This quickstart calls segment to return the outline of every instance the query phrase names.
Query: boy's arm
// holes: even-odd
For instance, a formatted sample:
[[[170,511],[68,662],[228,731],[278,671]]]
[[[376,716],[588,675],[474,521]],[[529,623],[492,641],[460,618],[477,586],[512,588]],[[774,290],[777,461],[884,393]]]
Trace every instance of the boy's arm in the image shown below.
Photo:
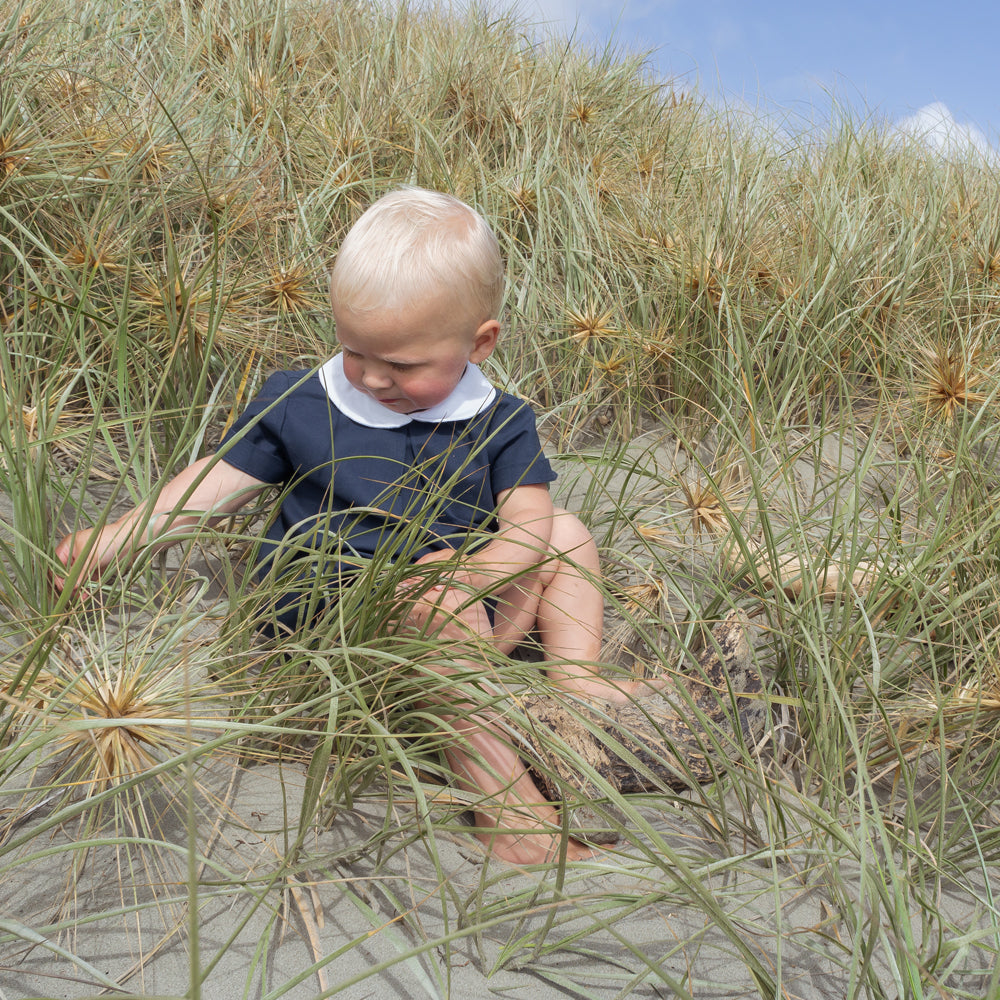
[[[77,583],[99,576],[111,564],[129,565],[140,549],[157,552],[181,541],[186,535],[186,529],[203,521],[206,514],[211,514],[210,521],[215,521],[238,510],[252,501],[269,485],[211,455],[190,465],[167,483],[154,499],[141,503],[131,511],[100,529],[87,529],[66,535],[56,547],[56,557],[69,568],[86,552],[85,559],[76,579]],[[52,576],[56,589],[61,591],[65,584],[65,577]]]
[[[449,548],[432,551],[417,560],[417,564],[436,562],[451,562],[448,575],[453,583],[461,583],[471,591],[494,590],[497,583],[503,584],[538,565],[546,556],[552,528],[553,506],[546,484],[520,486],[499,493],[497,506],[498,528],[488,544],[472,553],[456,558],[456,552]],[[442,590],[442,583],[431,590]]]
[[[484,590],[494,587],[498,583],[511,580],[532,569],[547,557],[554,513],[553,503],[546,483],[514,487],[498,494],[498,530],[487,545],[461,559],[460,566],[473,587]]]
[[[603,676],[597,663],[600,652],[600,632],[593,642],[594,649],[587,649],[595,624],[599,628],[603,618],[603,599],[585,570],[571,571],[562,582],[562,590],[555,598],[564,608],[564,617],[574,635],[563,640],[567,646],[579,646],[581,655],[574,655],[548,668],[549,679],[558,687],[574,695],[622,703],[671,688],[673,681],[669,678],[643,679],[610,678]],[[492,542],[461,561],[460,568],[467,573],[471,584],[483,588],[530,570],[553,553],[549,547],[555,511],[546,485],[518,487],[500,495],[499,513],[500,529]],[[550,622],[548,628],[557,628],[556,623]]]

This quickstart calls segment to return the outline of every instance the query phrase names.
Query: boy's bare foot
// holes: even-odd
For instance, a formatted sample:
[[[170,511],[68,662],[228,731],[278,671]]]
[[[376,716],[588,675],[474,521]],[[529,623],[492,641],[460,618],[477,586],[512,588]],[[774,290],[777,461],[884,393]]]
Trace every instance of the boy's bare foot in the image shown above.
[[[697,674],[660,681],[668,694],[682,684],[693,707],[688,711],[681,707],[685,702],[663,695],[645,681],[635,681],[649,697],[622,698],[626,685],[617,685],[618,696],[598,699],[575,692],[572,701],[536,695],[522,699],[519,706],[526,724],[522,731],[510,728],[521,741],[523,759],[534,762],[528,767],[536,784],[550,801],[560,801],[569,789],[577,789],[582,804],[604,798],[602,791],[584,778],[574,760],[584,760],[612,786],[624,793],[651,791],[667,787],[679,790],[716,779],[720,761],[739,758],[746,748],[753,749],[766,730],[768,715],[761,678],[753,662],[745,614],[735,610],[713,629],[714,642],[700,654]],[[584,839],[598,843],[596,836],[588,833]],[[570,794],[569,807],[578,806]]]
[[[530,865],[551,863],[559,860],[561,851],[561,837],[557,834],[543,833],[533,834],[503,833],[497,830],[476,832],[477,838],[481,841],[493,857],[513,865]],[[570,837],[566,847],[566,861],[585,860],[594,856],[596,852],[591,848]]]

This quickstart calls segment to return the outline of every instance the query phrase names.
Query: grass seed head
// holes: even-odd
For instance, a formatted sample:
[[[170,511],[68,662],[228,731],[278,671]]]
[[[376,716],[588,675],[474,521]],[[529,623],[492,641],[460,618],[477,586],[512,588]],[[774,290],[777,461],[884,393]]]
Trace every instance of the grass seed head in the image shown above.
[[[949,229],[949,237],[952,244],[957,246],[966,244],[972,240],[976,213],[980,203],[977,198],[971,197],[963,189],[949,204],[945,214]]]
[[[20,171],[30,161],[30,141],[23,131],[14,129],[0,135],[0,182]]]
[[[594,192],[601,199],[614,198],[622,190],[615,161],[605,153],[599,152],[590,159],[588,166],[588,175],[593,185]]]
[[[633,585],[622,588],[621,594],[624,599],[624,610],[630,614],[656,615],[665,596],[664,585],[658,581],[653,581]]]
[[[276,79],[265,69],[253,65],[246,73],[243,80],[240,95],[242,112],[246,120],[253,125],[260,126],[265,121],[268,111],[276,106],[278,88]]]
[[[898,296],[898,287],[892,278],[884,275],[873,275],[864,280],[865,305],[862,309],[862,317],[882,332],[886,332],[898,318],[900,313],[900,304]]]
[[[26,434],[31,441],[37,440],[38,434],[38,413],[37,404],[30,407],[23,405],[21,407],[22,424]]]
[[[680,242],[677,236],[656,223],[645,223],[639,220],[634,227],[634,237],[640,246],[651,250],[657,253],[662,252],[666,257],[671,266],[676,266],[680,258],[679,248]]]
[[[647,182],[664,171],[664,165],[662,157],[658,151],[652,150],[648,150],[637,153],[637,159],[636,170],[639,177],[642,181]]]
[[[684,272],[684,284],[692,298],[696,298],[700,295],[704,295],[713,305],[718,305],[722,297],[721,275],[723,266],[723,259],[721,253],[717,253],[713,256],[690,262]]]
[[[595,368],[606,374],[612,374],[619,371],[625,366],[627,359],[620,354],[616,354],[610,358],[604,360],[594,359],[593,363]]]
[[[598,107],[596,103],[584,97],[577,97],[571,104],[568,112],[568,116],[571,122],[578,126],[585,127],[592,124],[598,113]]]
[[[101,270],[108,272],[114,272],[123,270],[122,257],[122,248],[106,233],[100,233],[95,239],[88,234],[79,234],[63,254],[63,261],[71,268],[88,271]]]
[[[537,191],[531,186],[518,179],[508,190],[509,197],[519,211],[525,216],[533,216],[537,213],[538,201]]]
[[[703,531],[710,535],[719,535],[730,531],[730,522],[726,512],[743,505],[749,492],[742,464],[723,460],[719,466],[725,470],[721,475],[703,478],[699,475],[693,483],[682,479],[680,485],[685,504],[690,513],[694,530],[698,537]]]
[[[153,183],[159,180],[164,173],[170,169],[171,162],[176,156],[181,147],[175,143],[162,143],[151,142],[132,147],[135,155],[135,168],[142,180],[148,183]]]
[[[8,400],[5,406],[8,416],[8,421],[15,441],[23,434],[23,440],[30,446],[34,445],[39,439],[39,413],[37,404],[29,406],[25,404],[13,404]],[[10,467],[6,450],[0,452],[0,469],[9,471]],[[20,428],[16,427],[18,412],[20,413]],[[19,429],[21,434],[17,434]]]
[[[296,312],[319,308],[311,294],[312,283],[310,270],[304,264],[295,264],[288,267],[279,267],[271,271],[263,290],[265,301],[280,311]]]
[[[94,795],[152,768],[168,753],[180,750],[184,741],[184,728],[175,730],[157,724],[157,720],[177,719],[183,712],[183,697],[169,678],[158,673],[150,677],[121,665],[119,673],[109,663],[93,663],[61,693],[52,685],[54,706],[47,717],[57,734],[53,744],[66,753],[69,780],[83,787],[87,795]]]
[[[589,304],[581,310],[567,310],[567,322],[570,338],[583,346],[593,338],[601,339],[616,336],[620,331],[610,323],[614,310],[601,311],[595,304]]]
[[[644,540],[655,544],[665,542],[671,537],[670,532],[662,526],[646,522],[637,521],[634,525],[634,529],[637,535]]]
[[[171,283],[168,279],[160,283],[153,279],[148,279],[136,293],[137,298],[147,303],[155,309],[166,314],[179,312],[183,309],[186,289],[178,276]]]
[[[660,336],[647,340],[643,340],[641,351],[657,364],[666,365],[672,364],[677,350],[677,343],[674,337],[663,332]]]
[[[206,49],[206,53],[210,52],[211,56],[216,62],[223,63],[228,61],[233,54],[234,48],[232,40],[228,33],[223,33],[219,31],[212,31],[210,39],[210,43]]]
[[[78,72],[62,70],[55,70],[50,74],[49,82],[54,102],[62,106],[74,107],[78,105],[90,103],[96,94],[97,88],[95,81]]]
[[[205,739],[205,721],[218,718],[223,709],[199,682],[189,682],[193,667],[178,660],[188,655],[183,643],[164,647],[144,646],[141,640],[126,648],[106,646],[81,633],[78,643],[62,642],[31,689],[45,702],[36,709],[39,723],[52,733],[50,744],[60,764],[58,783],[68,788],[79,788],[88,798],[146,772]]]
[[[993,252],[987,251],[976,254],[976,272],[989,282],[995,282],[1000,279],[1000,252]]]
[[[524,102],[516,101],[506,101],[501,106],[501,113],[503,117],[518,129],[523,129],[530,116],[530,106]]]
[[[154,329],[172,330],[176,318],[183,316],[190,329],[202,337],[214,326],[213,320],[224,303],[227,310],[235,309],[243,296],[227,295],[218,288],[211,285],[185,284],[181,276],[176,276],[173,280],[161,278],[159,283],[153,276],[148,276],[135,291],[136,299],[145,303],[149,311],[149,321]],[[227,337],[226,331],[219,325],[215,332],[221,341]],[[240,341],[245,344],[245,336]]]
[[[918,398],[927,415],[951,423],[959,412],[982,405],[989,397],[982,389],[986,387],[990,374],[989,369],[981,365],[980,353],[977,349],[970,352],[961,349],[938,344],[935,348],[918,347],[916,353],[916,371],[914,381]]]
[[[725,530],[728,526],[724,507],[721,499],[710,485],[698,481],[692,484],[682,483],[682,489],[691,515],[695,532],[699,537],[704,529],[710,535]]]

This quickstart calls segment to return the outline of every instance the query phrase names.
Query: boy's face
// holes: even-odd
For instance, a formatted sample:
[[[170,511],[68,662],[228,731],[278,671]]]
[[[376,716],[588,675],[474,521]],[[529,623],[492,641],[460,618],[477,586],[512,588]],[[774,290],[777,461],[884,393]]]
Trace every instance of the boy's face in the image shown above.
[[[480,323],[470,318],[467,311],[442,302],[441,297],[430,296],[409,308],[370,312],[361,314],[333,305],[338,339],[343,349],[344,372],[351,385],[395,413],[412,414],[428,409],[444,401],[458,385],[468,363],[479,363],[490,355],[496,343],[500,327],[496,319]]]

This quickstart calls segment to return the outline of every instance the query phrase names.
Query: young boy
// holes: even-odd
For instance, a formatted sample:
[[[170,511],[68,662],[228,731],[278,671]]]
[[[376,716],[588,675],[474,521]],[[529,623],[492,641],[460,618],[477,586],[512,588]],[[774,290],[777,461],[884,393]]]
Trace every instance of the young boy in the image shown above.
[[[449,195],[408,188],[385,196],[365,212],[343,241],[331,274],[331,300],[341,352],[313,373],[275,373],[223,441],[218,454],[193,463],[148,501],[92,536],[93,529],[64,537],[55,553],[84,582],[114,564],[128,564],[140,548],[165,549],[192,525],[233,513],[271,486],[283,487],[281,507],[261,549],[262,567],[281,559],[288,546],[326,550],[343,571],[386,549],[418,563],[442,561],[441,573],[424,594],[415,580],[403,626],[475,649],[474,639],[507,653],[537,628],[548,659],[564,665],[550,671],[550,680],[574,694],[626,700],[639,682],[613,684],[595,673],[601,642],[602,597],[592,581],[598,570],[597,548],[579,519],[553,507],[547,485],[555,476],[541,451],[533,414],[523,402],[494,388],[477,367],[497,346],[503,267],[496,238],[482,216]],[[457,738],[445,755],[464,788],[484,795],[475,808],[478,836],[502,859],[521,864],[549,860],[559,852],[559,816],[538,790],[521,761],[484,716],[448,718]],[[304,624],[291,587],[288,605],[277,610],[278,627],[294,629]],[[413,533],[398,526],[415,521],[423,523],[422,545],[414,550]],[[590,849],[572,839],[566,847],[569,858],[586,857]]]

